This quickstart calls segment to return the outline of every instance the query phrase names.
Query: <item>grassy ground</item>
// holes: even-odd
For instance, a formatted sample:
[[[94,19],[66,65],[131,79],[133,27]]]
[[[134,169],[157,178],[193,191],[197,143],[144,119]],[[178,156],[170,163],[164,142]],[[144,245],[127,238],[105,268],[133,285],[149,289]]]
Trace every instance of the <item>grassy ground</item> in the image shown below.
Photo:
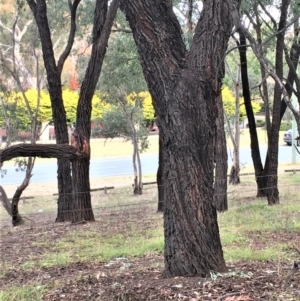
[[[8,226],[9,221],[1,211],[1,231],[3,243],[0,247],[2,265],[0,275],[0,301],[16,300],[20,301],[37,300],[52,300],[54,293],[64,287],[69,287],[70,278],[78,284],[82,279],[84,270],[84,277],[94,277],[95,273],[101,273],[109,269],[111,278],[115,277],[113,267],[118,266],[115,273],[129,273],[129,262],[135,262],[137,271],[144,271],[149,268],[163,270],[162,254],[164,245],[162,216],[156,213],[157,193],[155,186],[148,186],[142,196],[133,196],[130,186],[113,190],[106,194],[99,192],[93,193],[92,201],[97,222],[74,226],[67,224],[54,224],[56,202],[53,197],[38,197],[20,205],[20,212],[36,222],[27,221],[24,227],[12,229]],[[238,186],[230,186],[228,192],[229,210],[218,217],[225,258],[229,265],[242,264],[250,280],[247,263],[256,262],[259,267],[264,262],[270,262],[278,278],[286,276],[285,268],[299,257],[292,247],[300,248],[300,206],[298,192],[300,173],[280,174],[280,186],[281,204],[277,206],[267,206],[265,199],[255,198],[256,186],[253,176],[242,177],[242,183]],[[282,299],[274,298],[265,300],[300,300],[284,298],[285,290]],[[154,257],[153,261],[145,263],[146,258]],[[49,299],[45,299],[48,294],[53,296]],[[83,269],[83,265],[88,266],[87,271]],[[277,296],[275,288],[272,297]],[[52,273],[59,271],[61,276]],[[92,300],[110,300],[93,298]],[[73,268],[80,263],[80,267]],[[70,298],[66,300],[78,300]]]
[[[93,207],[97,222],[73,226],[69,224],[55,224],[56,198],[52,195],[36,197],[20,204],[20,213],[29,219],[23,227],[11,229],[10,221],[1,207],[0,212],[1,240],[0,301],[77,300],[149,300],[141,298],[132,299],[119,297],[118,292],[124,287],[119,276],[134,281],[128,286],[134,288],[137,282],[134,277],[140,273],[147,278],[154,271],[163,271],[163,251],[164,245],[162,216],[156,213],[157,193],[155,186],[147,186],[142,196],[132,196],[131,177],[125,178],[116,177],[105,181],[111,181],[107,185],[117,186],[120,181],[128,185],[109,191],[108,195],[101,192],[94,192],[92,196]],[[239,267],[238,273],[248,281],[243,289],[247,291],[247,286],[252,280],[256,291],[260,289],[259,284],[264,274],[255,275],[250,264],[254,262],[258,268],[269,263],[267,270],[275,277],[264,282],[264,292],[268,281],[274,284],[265,300],[300,300],[289,288],[280,290],[280,299],[278,288],[283,283],[275,281],[286,279],[287,269],[299,256],[293,247],[300,249],[300,207],[298,191],[300,180],[300,173],[283,173],[284,169],[300,168],[296,165],[280,165],[279,183],[281,200],[281,205],[271,207],[266,205],[266,200],[256,198],[256,184],[253,176],[242,176],[240,186],[229,186],[228,197],[230,210],[218,216],[221,237],[225,258],[229,266]],[[92,144],[92,157],[98,157],[131,155],[131,143],[118,140],[109,141],[95,140]],[[108,291],[114,287],[117,298],[106,299],[104,296],[75,298],[80,294],[80,283],[84,283],[84,287],[92,287],[95,279],[102,285],[96,292]],[[151,136],[148,153],[155,153],[158,149],[157,136]],[[241,147],[247,147],[249,140],[248,134],[242,134]],[[259,134],[261,144],[264,144],[265,134],[262,130]],[[146,175],[145,182],[154,180],[156,175]],[[253,168],[248,166],[243,169],[241,173],[252,172]],[[112,284],[105,286],[105,279],[112,279]],[[218,292],[219,287],[214,287],[210,294]],[[105,185],[96,181],[93,185],[97,187]],[[235,283],[236,279],[231,277],[229,283]],[[150,295],[145,287],[145,295]],[[153,300],[166,300],[157,298]]]

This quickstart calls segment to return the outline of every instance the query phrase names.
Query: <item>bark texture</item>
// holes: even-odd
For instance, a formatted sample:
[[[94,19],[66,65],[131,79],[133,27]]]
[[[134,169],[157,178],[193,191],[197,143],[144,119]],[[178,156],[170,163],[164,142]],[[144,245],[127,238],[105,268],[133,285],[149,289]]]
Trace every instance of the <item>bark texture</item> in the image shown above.
[[[159,136],[159,158],[157,174],[157,178],[158,198],[158,205],[157,212],[163,212],[164,210],[164,187],[165,183],[164,164],[164,153],[162,139],[160,133]]]
[[[227,149],[225,132],[224,127],[224,113],[222,104],[221,96],[216,100],[217,104],[218,116],[216,117],[215,150],[215,169],[214,192],[214,204],[218,212],[222,212],[228,210],[227,189],[227,180],[228,160],[228,156]]]
[[[17,144],[19,145],[14,145],[0,151],[0,163],[19,157],[30,157],[53,158],[58,158],[66,160],[73,160],[80,156],[80,153],[77,152],[77,149],[72,146],[63,144],[62,145],[56,144]]]
[[[164,150],[165,170],[164,200],[165,276],[208,276],[211,271],[222,271],[226,270],[219,233],[216,210],[213,204],[215,118],[217,113],[216,99],[220,94],[221,82],[224,72],[222,59],[225,53],[232,26],[232,20],[226,1],[204,1],[203,10],[195,32],[190,51],[187,51],[183,42],[179,24],[173,11],[171,1],[151,0],[128,0],[122,2],[121,8],[125,13],[131,27],[138,50],[143,70],[159,121],[159,128]]]

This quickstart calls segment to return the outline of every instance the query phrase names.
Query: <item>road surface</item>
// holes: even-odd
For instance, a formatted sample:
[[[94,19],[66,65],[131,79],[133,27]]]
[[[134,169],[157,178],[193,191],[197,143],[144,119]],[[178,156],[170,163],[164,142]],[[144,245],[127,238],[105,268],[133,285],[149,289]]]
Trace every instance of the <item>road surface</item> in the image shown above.
[[[133,175],[132,156],[127,157],[99,158],[92,158],[90,166],[90,178],[109,177],[127,175]],[[56,161],[46,162],[36,164],[33,171],[33,176],[30,183],[49,182],[55,182],[57,179],[57,168]],[[13,165],[2,166],[8,171],[5,176],[1,178],[1,185],[17,185],[21,183],[24,177],[24,172],[16,172]],[[141,156],[143,174],[155,174],[158,166],[158,154],[150,155],[142,155]],[[291,159],[292,148],[282,144],[279,148],[279,162],[289,162]],[[252,165],[251,153],[250,148],[240,148],[240,162],[241,166]],[[260,150],[263,162],[266,155],[267,147],[261,147]],[[229,149],[228,160],[228,164],[231,165],[232,161]],[[297,153],[297,160],[299,160],[299,156]]]

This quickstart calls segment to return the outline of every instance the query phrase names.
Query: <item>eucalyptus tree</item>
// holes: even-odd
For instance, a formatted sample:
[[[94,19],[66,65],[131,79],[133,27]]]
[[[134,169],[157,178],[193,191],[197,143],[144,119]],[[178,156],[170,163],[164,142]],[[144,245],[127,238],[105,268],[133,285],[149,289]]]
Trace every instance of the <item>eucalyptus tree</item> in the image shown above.
[[[293,92],[293,81],[297,83],[297,93],[299,93],[299,81],[296,72],[300,53],[299,40],[299,13],[289,0],[282,0],[277,19],[269,12],[271,8],[275,11],[275,7],[270,6],[272,3],[260,1],[255,1],[251,2],[252,6],[245,7],[244,12],[254,29],[256,34],[256,40],[245,27],[237,24],[237,28],[239,33],[239,50],[241,63],[243,92],[249,125],[252,157],[254,165],[258,191],[256,196],[267,196],[269,205],[279,204],[278,177],[278,147],[280,122],[288,105],[292,110],[300,128],[299,121],[300,120],[299,113],[294,109],[289,100]],[[251,101],[251,96],[249,84],[249,79],[247,71],[247,46],[251,47],[257,57],[261,67],[261,81],[257,85],[265,105],[266,125],[268,136],[268,150],[265,163],[263,164],[260,155],[254,116]],[[275,83],[272,102],[270,97],[267,78],[272,77]],[[272,62],[268,55],[268,51],[275,52]],[[283,62],[284,56],[286,60],[286,67]],[[294,12],[289,17],[289,10]],[[290,27],[294,27],[293,31],[289,30]],[[247,45],[247,39],[251,44]],[[288,38],[293,35],[292,39]]]
[[[132,159],[134,174],[134,194],[142,194],[142,167],[140,157],[140,152],[144,151],[148,144],[148,139],[147,124],[144,123],[143,116],[143,101],[142,92],[146,90],[146,85],[138,59],[136,48],[130,31],[126,30],[126,23],[123,16],[121,15],[116,19],[115,23],[118,30],[111,35],[108,47],[108,51],[104,61],[103,71],[100,79],[99,86],[101,90],[101,99],[112,105],[111,109],[104,113],[103,120],[103,135],[107,138],[123,137],[132,141],[133,151]]]
[[[146,81],[153,100],[164,150],[165,176],[164,190],[165,198],[164,218],[165,256],[165,276],[172,276],[207,276],[213,271],[222,271],[226,270],[219,233],[216,209],[213,204],[214,192],[214,156],[215,122],[218,113],[217,108],[217,99],[220,95],[222,79],[224,75],[224,57],[233,24],[232,7],[238,6],[238,1],[223,1],[215,0],[203,2],[203,8],[194,33],[189,49],[185,45],[178,20],[173,11],[172,1],[166,0],[127,0],[121,2],[121,9],[125,14],[133,33],[144,75]]]
[[[80,0],[68,1],[70,12],[70,31],[68,37],[67,44],[64,49],[58,60],[56,60],[48,16],[48,3],[44,0],[26,0],[32,12],[37,25],[42,47],[43,58],[47,76],[47,81],[51,102],[55,127],[55,132],[59,143],[55,146],[52,146],[40,144],[35,146],[31,145],[13,146],[0,152],[0,163],[10,159],[14,156],[30,156],[53,157],[64,160],[67,159],[72,163],[72,180],[70,190],[72,201],[69,208],[59,208],[61,213],[72,215],[66,217],[71,219],[73,222],[90,221],[94,220],[94,217],[91,204],[89,175],[91,120],[91,116],[92,100],[101,70],[103,61],[106,51],[107,43],[113,23],[119,4],[119,0],[112,0],[108,6],[109,0],[97,0],[95,4],[93,26],[91,38],[92,47],[91,54],[79,94],[76,121],[76,127],[72,137],[71,146],[68,145],[68,135],[65,110],[63,105],[62,92],[61,74],[64,63],[71,51],[75,36],[76,31],[77,9],[81,1]],[[67,161],[65,167],[61,171],[62,179],[65,180],[65,172],[67,169],[67,176],[71,176],[69,172],[70,165]]]
[[[108,9],[108,0],[97,0],[95,4],[94,17],[92,35],[92,46],[91,55],[80,90],[78,102],[75,130],[73,134],[71,144],[81,156],[72,161],[72,193],[73,197],[71,214],[73,223],[84,220],[89,221],[94,220],[94,217],[91,204],[89,174],[90,151],[91,117],[92,100],[101,71],[110,32],[119,4],[118,0],[113,0]],[[44,64],[46,69],[50,95],[52,103],[53,117],[55,125],[56,133],[65,139],[60,143],[66,143],[68,140],[66,126],[66,119],[63,105],[60,74],[62,70],[63,64],[70,52],[73,44],[76,31],[76,10],[81,1],[79,0],[69,1],[71,20],[70,34],[67,45],[56,65],[53,49],[50,30],[47,17],[47,3],[43,0],[40,1],[26,0],[31,9],[38,27],[43,51]]]

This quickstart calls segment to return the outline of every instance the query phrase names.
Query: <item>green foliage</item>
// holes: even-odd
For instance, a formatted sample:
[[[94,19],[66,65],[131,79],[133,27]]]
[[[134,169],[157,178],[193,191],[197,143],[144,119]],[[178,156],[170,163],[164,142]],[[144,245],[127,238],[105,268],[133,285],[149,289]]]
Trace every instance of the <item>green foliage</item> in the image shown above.
[[[101,135],[106,138],[111,138],[122,137],[126,140],[133,140],[133,130],[131,127],[133,121],[136,132],[138,145],[139,145],[139,150],[142,152],[148,148],[148,136],[147,129],[142,125],[140,121],[141,113],[141,108],[138,108],[129,103],[127,103],[123,109],[116,105],[112,105],[110,109],[104,112],[101,121],[103,127],[101,130]]]
[[[136,130],[140,150],[144,150],[148,147],[146,126],[154,120],[154,111],[150,94],[146,91],[146,85],[138,58],[137,51],[133,39],[131,35],[118,32],[111,35],[107,54],[105,58],[102,72],[99,83],[99,89],[101,92],[101,99],[111,106],[104,113],[101,120],[103,126],[102,133],[105,138],[123,137],[127,139],[133,139],[133,126]],[[126,23],[122,15],[118,15],[116,23],[121,27],[125,27]]]
[[[26,106],[23,102],[23,98],[20,93],[11,92],[9,93],[1,93],[0,95],[2,104],[0,112],[0,127],[5,129],[7,121],[9,124],[10,137],[14,137],[18,131],[25,131],[30,129],[31,121],[27,112]]]
[[[286,131],[292,128],[292,121],[281,121],[280,130],[281,131]]]
[[[265,120],[261,119],[257,119],[259,120],[256,120],[256,127],[264,127],[265,125]]]
[[[224,109],[226,113],[230,120],[234,118],[235,112],[235,99],[234,94],[230,91],[228,87],[225,87],[222,91],[222,96]],[[240,116],[239,118],[240,122],[244,121],[246,117],[246,110],[243,102],[243,98],[241,98],[240,101]],[[261,107],[259,103],[255,101],[252,101],[252,105],[254,114],[258,113],[260,111]]]
[[[106,138],[113,138],[122,136],[127,139],[129,140],[132,134],[132,130],[130,129],[130,125],[128,124],[126,116],[123,110],[120,110],[120,108],[116,106],[112,106],[110,110],[105,111],[101,120],[104,126],[103,130],[102,131],[102,135]]]
[[[4,109],[16,131],[30,131],[31,121],[24,98],[21,92],[12,92],[10,93],[2,93],[0,96],[3,100],[4,107],[0,112],[0,127],[4,128],[6,120],[5,121]],[[76,119],[77,105],[79,96],[77,91],[63,90],[63,97],[68,123],[73,124]],[[38,117],[38,122],[41,123],[45,121],[52,121],[52,110],[50,97],[48,92],[43,89],[40,93],[40,99]],[[99,97],[95,95],[92,100],[92,121],[101,119],[104,110],[108,108],[109,106],[101,101]],[[34,89],[28,89],[25,93],[32,111],[35,112],[38,104],[38,92]]]

